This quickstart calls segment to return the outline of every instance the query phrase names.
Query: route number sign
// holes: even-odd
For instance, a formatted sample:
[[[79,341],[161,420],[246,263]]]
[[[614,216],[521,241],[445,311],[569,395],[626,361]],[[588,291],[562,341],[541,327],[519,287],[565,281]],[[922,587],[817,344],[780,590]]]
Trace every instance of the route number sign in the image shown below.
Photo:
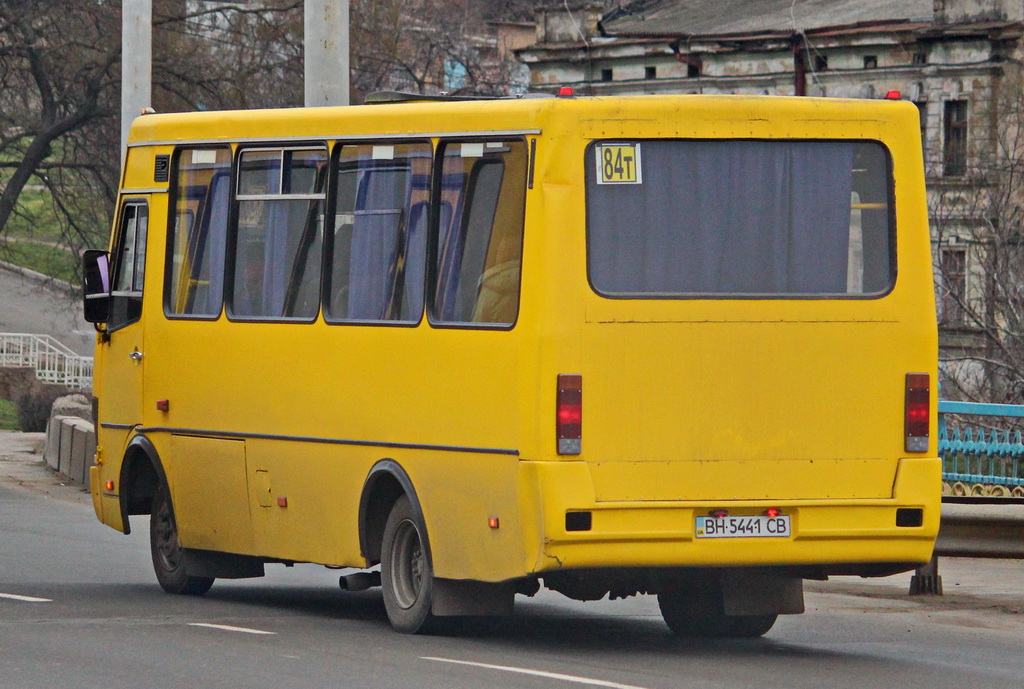
[[[612,143],[596,145],[597,162],[597,178],[598,184],[642,184],[641,152],[639,143]]]

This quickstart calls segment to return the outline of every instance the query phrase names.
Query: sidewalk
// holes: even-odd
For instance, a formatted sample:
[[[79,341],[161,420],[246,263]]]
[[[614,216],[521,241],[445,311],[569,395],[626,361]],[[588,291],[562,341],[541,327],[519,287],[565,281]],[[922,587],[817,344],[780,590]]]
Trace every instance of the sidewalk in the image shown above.
[[[887,608],[903,611],[928,609],[950,611],[983,609],[1011,615],[1024,615],[1024,560],[1008,560],[942,557],[939,561],[939,573],[943,581],[944,595],[908,595],[912,572],[876,579],[865,579],[857,577],[834,577],[827,582],[807,581],[804,588],[808,593],[828,597],[847,597],[844,607]],[[24,433],[0,431],[0,484],[19,486],[56,499],[91,505],[91,497],[87,489],[51,470],[42,459],[45,433]]]
[[[47,466],[43,458],[46,437],[45,433],[27,433],[8,431],[0,431],[0,484],[25,488],[52,498],[91,505],[91,497],[86,487],[75,483],[66,477],[55,472]]]
[[[1015,615],[1024,615],[1024,561],[1012,560],[947,557],[939,557],[939,572],[943,586],[943,595],[908,595],[912,571],[884,578],[834,577],[827,582],[806,581],[805,588],[807,592],[851,596],[874,601],[871,607],[886,606],[895,607],[908,611],[924,608],[949,611],[983,609]]]

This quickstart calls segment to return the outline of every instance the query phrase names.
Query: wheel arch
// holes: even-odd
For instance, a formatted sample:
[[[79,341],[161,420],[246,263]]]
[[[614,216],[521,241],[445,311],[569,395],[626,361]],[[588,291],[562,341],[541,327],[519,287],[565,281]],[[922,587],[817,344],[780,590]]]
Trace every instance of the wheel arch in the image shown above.
[[[381,548],[386,521],[396,501],[403,495],[407,496],[414,512],[421,524],[425,524],[424,513],[412,481],[405,469],[393,459],[381,459],[371,468],[364,483],[359,506],[359,531],[360,549],[369,566],[379,564],[381,557]],[[432,558],[428,533],[423,533],[422,537],[428,558]]]
[[[123,457],[119,479],[119,502],[125,534],[130,533],[129,515],[151,514],[152,500],[160,483],[167,483],[166,474],[156,449],[147,437],[137,433],[129,442]]]

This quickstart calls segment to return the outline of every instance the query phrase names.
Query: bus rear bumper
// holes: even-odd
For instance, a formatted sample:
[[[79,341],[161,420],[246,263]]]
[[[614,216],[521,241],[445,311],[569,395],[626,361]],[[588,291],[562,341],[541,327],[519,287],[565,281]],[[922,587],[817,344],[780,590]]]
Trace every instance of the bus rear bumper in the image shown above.
[[[937,458],[908,458],[900,461],[891,499],[845,499],[840,496],[814,500],[662,501],[598,502],[587,494],[586,467],[584,462],[537,462],[523,468],[533,476],[543,510],[542,538],[527,552],[528,568],[535,573],[564,569],[656,567],[782,567],[802,569],[817,577],[832,574],[884,575],[913,568],[930,560],[939,526],[941,502],[941,461]],[[776,513],[788,518],[788,535],[709,537],[697,529],[697,518],[718,515],[753,517]]]

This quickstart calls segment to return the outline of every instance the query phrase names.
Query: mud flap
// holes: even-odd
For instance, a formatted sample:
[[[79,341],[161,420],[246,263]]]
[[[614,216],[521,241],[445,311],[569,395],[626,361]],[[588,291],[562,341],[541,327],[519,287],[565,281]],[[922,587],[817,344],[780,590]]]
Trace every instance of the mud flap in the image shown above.
[[[802,579],[782,576],[763,571],[734,569],[723,571],[722,578],[723,608],[726,615],[733,616],[767,615],[772,614],[801,614],[805,611],[802,583]]]
[[[193,576],[232,579],[263,577],[265,573],[263,562],[256,558],[233,554],[193,549],[183,549],[188,557],[188,575]]]
[[[436,578],[433,582],[431,613],[437,617],[458,616],[484,616],[489,617],[508,616],[512,614],[515,591],[511,582],[494,583],[466,580],[459,580]]]

